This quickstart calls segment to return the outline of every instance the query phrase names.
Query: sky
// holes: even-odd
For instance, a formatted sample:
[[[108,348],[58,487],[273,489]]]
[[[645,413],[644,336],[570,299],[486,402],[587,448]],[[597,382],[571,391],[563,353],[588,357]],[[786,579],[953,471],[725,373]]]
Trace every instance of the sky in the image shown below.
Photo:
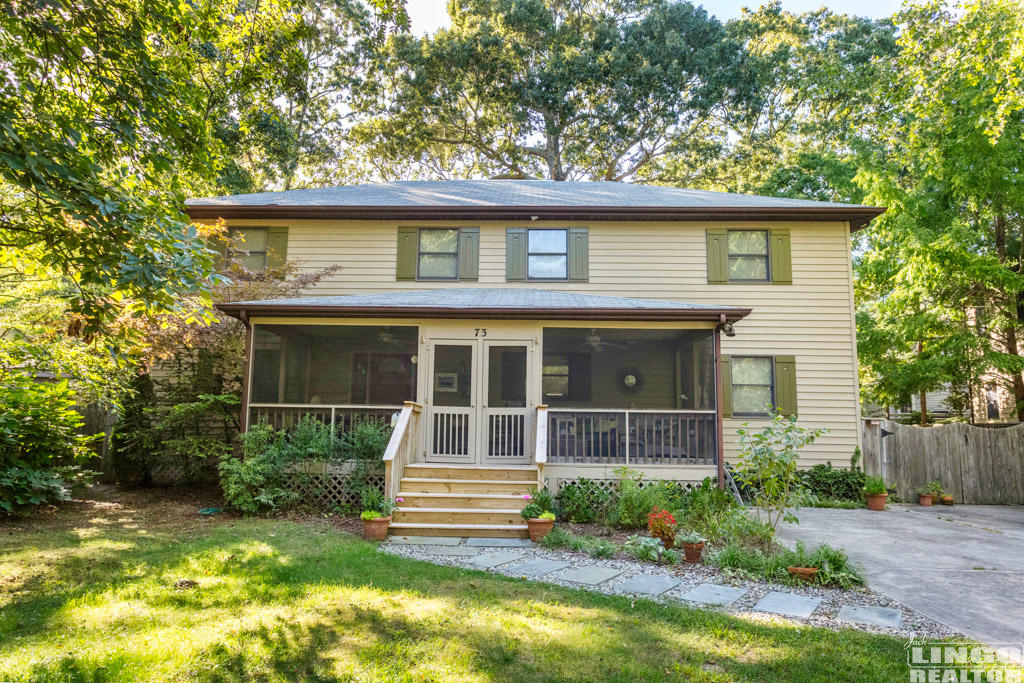
[[[798,0],[782,0],[783,9],[796,13],[817,9],[824,5],[835,12],[877,18],[888,16],[896,12],[901,4],[901,0]],[[448,25],[448,18],[446,10],[447,0],[407,0],[406,5],[411,20],[413,32],[419,34],[432,32],[440,27]],[[698,3],[722,21],[737,17],[744,6],[755,7],[764,4],[759,0],[708,0]]]

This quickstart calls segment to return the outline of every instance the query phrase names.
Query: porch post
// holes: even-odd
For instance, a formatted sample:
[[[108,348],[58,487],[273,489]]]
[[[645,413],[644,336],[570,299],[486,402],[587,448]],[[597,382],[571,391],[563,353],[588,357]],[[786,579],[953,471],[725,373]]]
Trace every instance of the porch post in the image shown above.
[[[724,387],[725,378],[723,377],[721,359],[721,323],[714,330],[714,351],[716,384],[716,392],[715,403],[716,407],[717,451],[717,460],[718,482],[720,489],[725,490],[724,446],[723,439],[724,435],[723,418],[723,409],[721,403]],[[725,323],[725,316],[721,315],[721,322]]]
[[[240,432],[245,433],[249,425],[249,396],[251,365],[253,327],[248,320],[244,310],[240,312],[240,317],[245,327],[244,355],[242,385],[241,391],[240,412],[239,420]]]

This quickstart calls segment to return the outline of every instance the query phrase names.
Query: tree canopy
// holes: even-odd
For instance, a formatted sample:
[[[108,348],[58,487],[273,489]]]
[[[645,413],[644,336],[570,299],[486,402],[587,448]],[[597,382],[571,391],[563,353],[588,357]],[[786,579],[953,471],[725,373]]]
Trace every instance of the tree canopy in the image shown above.
[[[400,33],[388,39],[379,62],[383,65],[363,91],[360,107],[370,114],[354,132],[369,149],[376,173],[385,178],[408,173],[563,179],[626,180],[669,150],[704,145],[698,134],[709,117],[745,116],[754,106],[754,73],[746,66],[743,48],[718,21],[691,3],[665,0],[627,0],[583,2],[564,0],[460,0],[450,3],[452,27],[422,38]]]

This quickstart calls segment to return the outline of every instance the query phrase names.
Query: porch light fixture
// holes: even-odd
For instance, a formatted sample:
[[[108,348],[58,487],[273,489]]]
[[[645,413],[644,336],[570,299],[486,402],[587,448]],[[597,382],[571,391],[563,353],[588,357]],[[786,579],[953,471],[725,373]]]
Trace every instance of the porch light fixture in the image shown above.
[[[721,330],[723,334],[728,337],[734,337],[736,333],[734,327],[732,323],[727,322],[721,325]]]

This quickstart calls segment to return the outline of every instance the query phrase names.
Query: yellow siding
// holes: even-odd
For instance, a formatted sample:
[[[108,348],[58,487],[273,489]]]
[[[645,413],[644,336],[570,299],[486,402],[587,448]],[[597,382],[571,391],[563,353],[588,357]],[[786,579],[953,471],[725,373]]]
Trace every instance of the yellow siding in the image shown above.
[[[406,289],[461,287],[530,287],[568,290],[586,293],[750,307],[754,312],[736,326],[737,336],[723,339],[723,354],[792,355],[796,356],[800,423],[832,430],[806,451],[805,465],[829,461],[844,465],[858,444],[858,403],[849,242],[846,223],[656,222],[624,222],[560,223],[537,221],[532,227],[589,227],[589,283],[505,283],[505,228],[523,223],[487,222],[402,222],[406,225],[480,226],[479,282],[447,283],[396,282],[396,222],[384,221],[294,221],[289,224],[288,258],[300,262],[302,270],[315,270],[338,263],[340,270],[309,294],[330,295],[391,292]],[[793,285],[752,283],[715,285],[707,284],[705,229],[711,225],[724,228],[787,227],[791,233]],[[736,430],[744,420],[725,420],[726,459],[736,456]],[[281,221],[236,221],[248,225],[282,225]]]

